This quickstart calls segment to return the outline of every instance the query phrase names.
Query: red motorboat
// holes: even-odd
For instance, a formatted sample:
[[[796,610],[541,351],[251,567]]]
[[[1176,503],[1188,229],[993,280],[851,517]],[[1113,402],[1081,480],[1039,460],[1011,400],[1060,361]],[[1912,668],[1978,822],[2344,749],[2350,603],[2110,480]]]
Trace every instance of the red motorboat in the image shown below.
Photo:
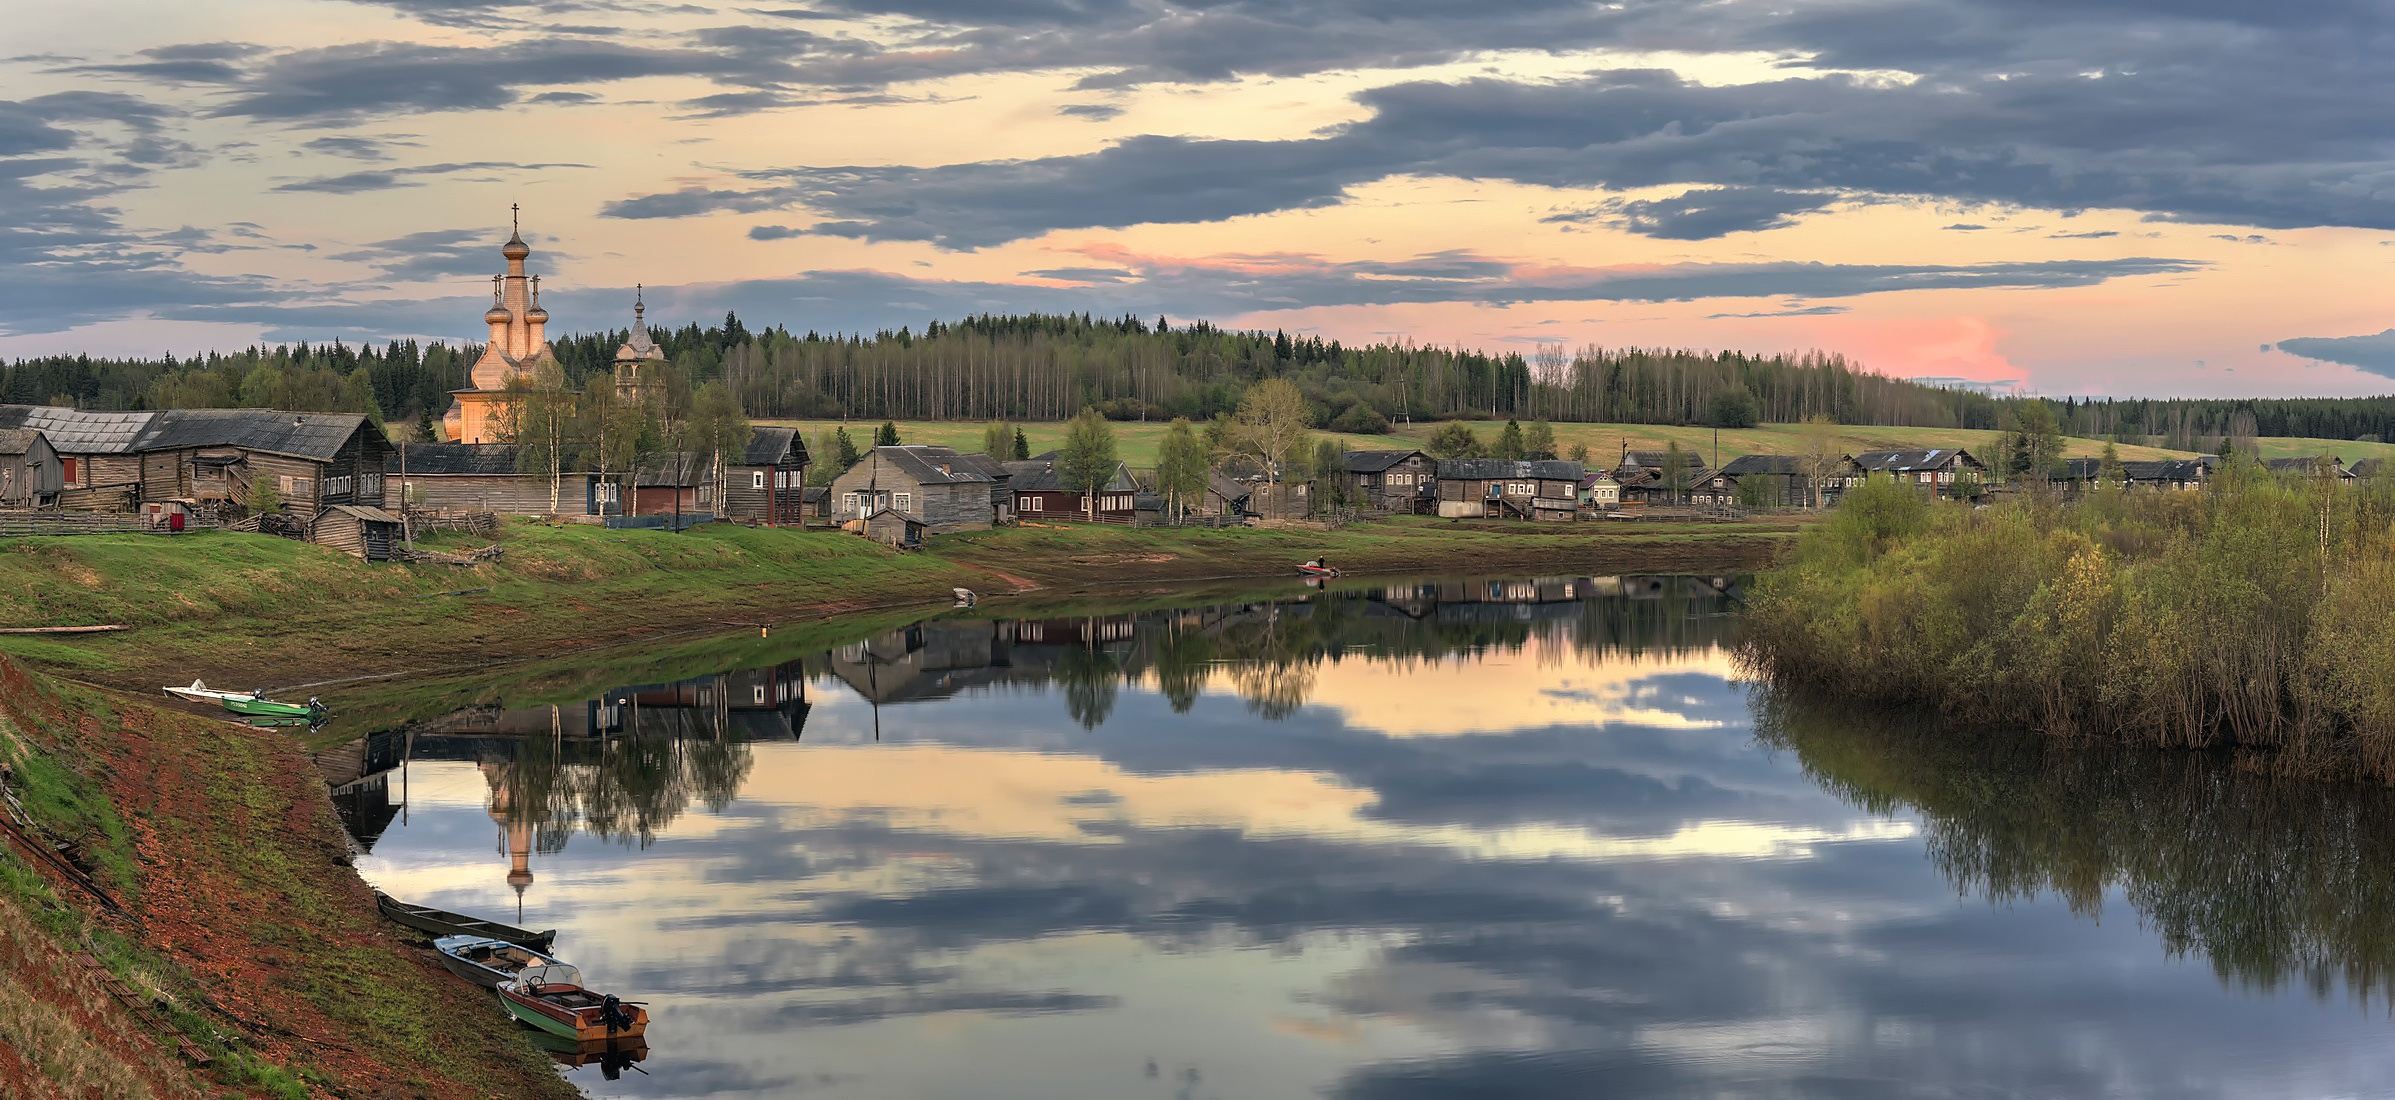
[[[1302,576],[1315,577],[1336,577],[1341,574],[1338,570],[1330,566],[1324,561],[1318,559],[1308,561],[1297,567],[1299,572]]]

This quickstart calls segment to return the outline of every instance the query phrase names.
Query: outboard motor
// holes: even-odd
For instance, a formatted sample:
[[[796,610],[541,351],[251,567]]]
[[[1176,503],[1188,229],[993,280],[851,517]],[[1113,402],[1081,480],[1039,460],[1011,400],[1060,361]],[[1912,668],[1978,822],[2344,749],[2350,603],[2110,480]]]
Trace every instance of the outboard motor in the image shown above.
[[[610,1035],[618,1031],[630,1031],[635,1023],[632,1013],[623,1006],[619,998],[611,993],[603,997],[600,1008],[600,1017]]]

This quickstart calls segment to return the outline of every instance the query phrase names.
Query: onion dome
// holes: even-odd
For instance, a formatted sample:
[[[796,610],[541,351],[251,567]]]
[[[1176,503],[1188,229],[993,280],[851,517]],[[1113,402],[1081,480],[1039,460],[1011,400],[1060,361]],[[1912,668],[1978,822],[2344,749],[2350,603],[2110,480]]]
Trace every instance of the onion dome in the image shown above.
[[[543,324],[550,318],[547,311],[536,303],[525,313],[525,320],[532,324]]]
[[[522,240],[519,233],[512,233],[510,238],[503,247],[502,251],[504,257],[510,260],[521,260],[528,256],[530,252],[529,246]]]
[[[497,325],[509,323],[512,319],[510,312],[502,305],[495,304],[485,313],[485,323]]]

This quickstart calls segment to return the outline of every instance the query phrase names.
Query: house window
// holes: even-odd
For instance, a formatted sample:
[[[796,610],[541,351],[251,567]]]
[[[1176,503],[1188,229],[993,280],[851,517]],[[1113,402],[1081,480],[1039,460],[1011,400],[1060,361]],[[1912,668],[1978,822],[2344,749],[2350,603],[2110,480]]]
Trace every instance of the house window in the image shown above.
[[[766,487],[764,471],[752,471],[752,488],[761,490]]]
[[[710,502],[712,494],[711,492],[712,486],[701,484],[697,490],[697,502],[703,504]]]
[[[1036,494],[1023,497],[1022,510],[1029,512],[1035,512],[1042,511],[1044,506],[1044,498]]]
[[[353,477],[349,475],[342,475],[325,479],[325,493],[329,496],[335,496],[347,494],[351,491],[354,481]]]
[[[311,478],[282,475],[280,479],[280,491],[285,497],[296,498],[307,498],[312,494],[313,485]]]
[[[908,511],[911,507],[911,494],[902,492],[894,495],[894,507],[900,511]]]

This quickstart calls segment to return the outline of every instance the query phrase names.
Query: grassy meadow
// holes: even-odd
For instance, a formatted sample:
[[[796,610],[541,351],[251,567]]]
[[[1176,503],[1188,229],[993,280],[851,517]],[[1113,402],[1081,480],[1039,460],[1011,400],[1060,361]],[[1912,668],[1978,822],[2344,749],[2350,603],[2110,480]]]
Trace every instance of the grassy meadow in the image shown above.
[[[1703,456],[1709,465],[1715,459],[1716,431],[1708,427],[1637,424],[1553,423],[1559,448],[1566,452],[1575,444],[1587,445],[1594,461],[1610,465],[1625,450],[1665,449],[1673,443]],[[1992,454],[2002,433],[1990,430],[1895,427],[1839,426],[1841,446],[1849,452],[1961,446],[1986,459]],[[1721,460],[1751,453],[1795,454],[1803,448],[1803,427],[1792,424],[1767,424],[1748,429],[1724,429],[1717,433]],[[897,424],[903,442],[945,445],[968,451],[979,451],[985,424],[974,422],[901,421]],[[1119,422],[1112,424],[1121,458],[1135,468],[1153,467],[1167,424],[1158,422]],[[2331,452],[2349,461],[2395,452],[2395,445],[2309,440],[2262,439],[2263,457]],[[1385,436],[1318,432],[1350,449],[1419,449],[1442,422],[1398,424]],[[869,445],[879,422],[774,420],[769,423],[802,428],[812,448],[819,433],[844,423],[860,449]],[[1033,454],[1061,447],[1065,424],[1056,422],[1021,424]],[[2124,444],[2117,449],[2122,459],[2153,459],[2185,456],[2190,453]],[[2103,451],[2102,441],[2065,437],[2065,457],[2095,457]],[[1504,422],[1471,422],[1484,441],[1493,441]]]

